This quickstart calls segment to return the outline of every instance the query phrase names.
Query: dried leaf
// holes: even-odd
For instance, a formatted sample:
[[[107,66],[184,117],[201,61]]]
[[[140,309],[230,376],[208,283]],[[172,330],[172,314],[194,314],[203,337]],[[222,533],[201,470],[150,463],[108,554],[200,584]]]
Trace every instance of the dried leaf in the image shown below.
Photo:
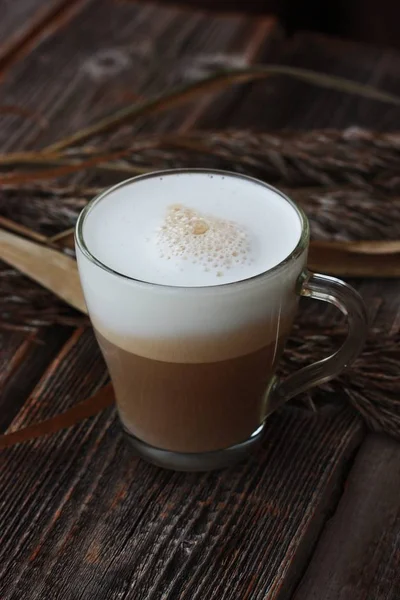
[[[85,313],[86,307],[82,292],[76,263],[74,259],[54,250],[27,240],[0,229],[0,258],[32,279],[44,286],[73,307]]]
[[[400,277],[400,250],[398,249],[400,245],[400,241],[390,242],[371,242],[361,242],[361,251],[357,251],[352,242],[348,250],[348,243],[332,242],[312,242],[310,246],[308,261],[308,265],[311,270],[344,277],[360,277],[393,278]],[[388,252],[384,254],[383,250],[386,244],[391,244],[388,248]],[[375,245],[376,251],[373,250]],[[368,248],[368,252],[364,251]]]
[[[70,228],[57,234],[48,239],[48,243],[57,245],[63,248],[74,249],[74,234],[75,228]]]
[[[21,224],[0,215],[0,224],[2,227],[20,235],[22,235],[34,241],[41,243],[47,243],[49,239],[45,236]]]
[[[383,255],[400,254],[400,240],[380,241],[382,240],[367,240],[365,241],[334,242],[326,241],[318,241],[312,242],[314,249],[335,251],[337,250],[349,253],[372,255]]]
[[[64,164],[60,161],[62,166],[57,166],[51,169],[39,169],[35,171],[22,172],[12,173],[4,175],[0,175],[0,184],[7,185],[5,184],[25,183],[40,180],[56,178],[78,172],[122,157],[130,153],[130,149],[126,149],[111,153],[99,155],[83,161]]]

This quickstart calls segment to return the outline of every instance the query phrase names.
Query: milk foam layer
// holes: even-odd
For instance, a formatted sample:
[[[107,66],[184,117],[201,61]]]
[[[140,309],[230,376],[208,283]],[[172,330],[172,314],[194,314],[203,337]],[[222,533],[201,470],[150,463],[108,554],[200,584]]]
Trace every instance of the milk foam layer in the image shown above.
[[[221,285],[233,279],[242,279],[279,263],[294,249],[300,236],[300,220],[295,210],[281,197],[261,184],[229,175],[212,177],[201,174],[164,174],[162,178],[138,179],[123,187],[113,190],[86,214],[83,224],[83,237],[90,251],[101,261],[117,271],[139,279],[135,280],[119,276],[94,263],[77,245],[77,256],[82,285],[90,316],[96,329],[111,342],[128,351],[157,360],[180,362],[212,362],[242,355],[273,342],[289,328],[297,305],[296,290],[298,279],[305,267],[307,250],[275,270],[250,280],[245,279],[232,285]],[[176,249],[175,238],[182,216],[190,219],[183,227],[194,229],[200,237],[204,228],[214,231],[212,243],[196,242],[201,261],[212,249],[221,232],[229,242],[219,259],[233,263],[207,271],[184,255],[193,251],[193,244]],[[233,246],[244,250],[244,264],[236,265]],[[164,283],[174,281],[177,286],[151,285],[148,280]],[[171,259],[160,257],[172,243]],[[176,262],[184,263],[183,272],[176,268]],[[224,276],[218,276],[218,270],[224,270]],[[123,209],[129,206],[129,214]]]
[[[91,211],[85,222],[83,232],[89,251],[104,264],[121,274],[146,282],[176,286],[211,286],[247,279],[270,269],[284,260],[295,248],[301,236],[301,223],[296,211],[275,192],[255,182],[227,175],[196,173],[182,173],[138,180],[132,184],[114,190]]]

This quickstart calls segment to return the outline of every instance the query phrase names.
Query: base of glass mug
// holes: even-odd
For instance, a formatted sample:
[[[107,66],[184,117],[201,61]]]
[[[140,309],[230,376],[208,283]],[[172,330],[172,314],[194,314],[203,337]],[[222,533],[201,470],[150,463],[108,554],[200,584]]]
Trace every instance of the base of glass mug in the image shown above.
[[[245,441],[227,448],[214,451],[194,453],[185,453],[166,450],[152,446],[141,440],[129,432],[124,428],[125,435],[136,454],[148,462],[163,468],[178,471],[183,471],[190,472],[215,470],[228,467],[241,461],[247,458],[255,448],[259,446],[261,441],[265,425],[265,422]]]

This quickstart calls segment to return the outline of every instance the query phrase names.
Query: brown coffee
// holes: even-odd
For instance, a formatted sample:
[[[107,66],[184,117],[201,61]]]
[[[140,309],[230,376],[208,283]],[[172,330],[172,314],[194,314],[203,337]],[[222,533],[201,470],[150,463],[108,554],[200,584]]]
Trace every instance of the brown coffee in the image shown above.
[[[187,352],[188,362],[181,362],[184,344],[165,340],[151,341],[152,355],[171,356],[170,360],[159,360],[148,357],[149,344],[142,340],[135,340],[134,348],[147,348],[144,356],[128,351],[110,341],[97,330],[96,335],[108,365],[115,389],[119,414],[125,428],[136,437],[155,447],[178,452],[205,452],[226,448],[247,440],[263,421],[264,413],[264,396],[281,353],[286,335],[282,335],[276,340],[264,345],[250,344],[255,350],[223,360],[216,360],[212,362],[195,362],[194,355],[195,343],[191,342]],[[206,348],[224,349],[226,357],[228,338],[219,344],[219,340],[198,343],[198,358]],[[244,335],[240,341],[243,348],[249,348],[249,335]],[[255,328],[250,340],[259,335],[259,329]],[[180,362],[174,361],[179,354]]]

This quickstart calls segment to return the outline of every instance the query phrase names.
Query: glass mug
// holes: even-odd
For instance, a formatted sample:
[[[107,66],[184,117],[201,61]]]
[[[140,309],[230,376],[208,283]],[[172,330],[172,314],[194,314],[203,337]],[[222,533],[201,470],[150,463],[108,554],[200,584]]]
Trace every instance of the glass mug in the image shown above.
[[[268,415],[294,396],[331,379],[356,359],[364,343],[367,329],[365,308],[359,294],[351,287],[339,279],[309,272],[306,265],[309,242],[309,225],[305,214],[289,198],[264,182],[239,174],[199,169],[179,169],[148,174],[125,181],[102,193],[88,204],[78,218],[75,237],[78,267],[88,311],[114,386],[118,413],[127,437],[138,455],[159,466],[176,470],[199,471],[224,467],[242,459],[260,444]],[[285,203],[284,209],[294,211],[300,221],[301,231],[295,249],[279,263],[257,275],[233,282],[194,287],[185,287],[151,283],[128,276],[103,263],[91,247],[89,236],[96,235],[100,217],[99,207],[105,210],[128,193],[133,201],[150,201],[140,195],[141,184],[162,186],[177,185],[183,196],[192,194],[190,189],[181,189],[179,185],[187,186],[187,178],[181,176],[202,175],[211,177],[209,190],[218,193],[222,178],[250,193],[257,184],[257,192]],[[300,295],[332,303],[347,317],[348,335],[342,347],[333,355],[301,369],[281,381],[275,371],[291,328]]]

